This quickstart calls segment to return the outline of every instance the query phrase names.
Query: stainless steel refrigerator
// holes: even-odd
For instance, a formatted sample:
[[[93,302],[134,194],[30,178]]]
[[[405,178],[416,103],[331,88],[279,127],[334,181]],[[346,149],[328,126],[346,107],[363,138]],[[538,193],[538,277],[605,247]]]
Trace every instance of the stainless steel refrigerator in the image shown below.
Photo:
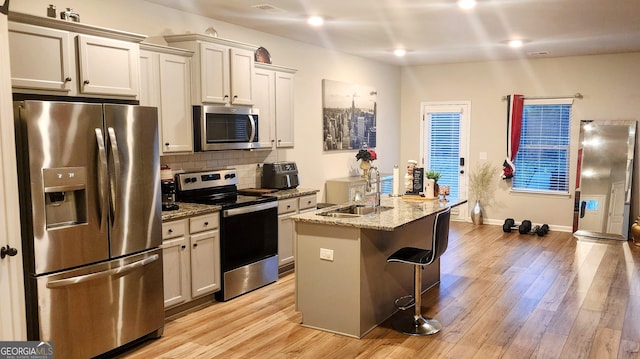
[[[164,323],[161,238],[161,204],[157,120],[157,108],[128,105],[39,101],[15,101],[14,106],[18,162],[26,294],[28,340],[53,341],[55,358],[90,358],[145,336],[161,336]]]

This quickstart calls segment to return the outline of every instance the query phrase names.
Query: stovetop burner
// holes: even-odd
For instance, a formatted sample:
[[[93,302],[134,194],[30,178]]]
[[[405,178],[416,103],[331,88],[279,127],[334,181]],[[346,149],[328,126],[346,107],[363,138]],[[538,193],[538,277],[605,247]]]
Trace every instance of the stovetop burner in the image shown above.
[[[178,201],[205,204],[219,205],[226,209],[251,205],[266,202],[277,201],[276,197],[265,197],[242,195],[238,195],[237,183],[238,183],[237,173],[235,169],[226,169],[197,172],[183,173],[176,175],[177,188],[176,195]]]

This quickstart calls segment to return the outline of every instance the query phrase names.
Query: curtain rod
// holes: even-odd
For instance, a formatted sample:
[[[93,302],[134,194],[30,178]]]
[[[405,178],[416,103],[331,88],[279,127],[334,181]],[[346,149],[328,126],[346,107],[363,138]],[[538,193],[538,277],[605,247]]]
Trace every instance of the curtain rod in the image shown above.
[[[560,99],[573,98],[582,99],[583,95],[580,93],[575,93],[574,95],[562,96],[525,96],[524,99]],[[507,96],[503,96],[501,101],[505,101],[507,100]]]

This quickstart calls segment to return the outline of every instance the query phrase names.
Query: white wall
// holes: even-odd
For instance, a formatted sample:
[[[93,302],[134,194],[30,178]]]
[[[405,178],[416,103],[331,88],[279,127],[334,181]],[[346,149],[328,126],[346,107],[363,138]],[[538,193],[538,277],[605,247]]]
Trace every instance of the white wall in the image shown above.
[[[82,23],[148,35],[147,41],[166,45],[162,36],[167,34],[202,33],[211,25],[216,29],[220,37],[265,47],[269,50],[274,64],[298,69],[294,84],[295,96],[294,119],[295,148],[277,151],[269,160],[292,160],[298,162],[301,178],[301,187],[324,190],[325,179],[348,176],[350,168],[356,167],[355,151],[323,152],[322,135],[322,78],[370,86],[377,88],[378,129],[377,148],[379,159],[376,163],[382,171],[391,173],[394,164],[399,162],[400,84],[400,68],[360,58],[251,30],[230,24],[152,4],[142,0],[67,0],[59,3],[49,0],[13,0],[10,5],[10,11],[46,16],[47,6],[52,3],[60,10],[69,7],[80,14]]]
[[[580,120],[640,119],[640,53],[508,61],[420,66],[402,68],[402,88],[401,155],[402,161],[419,157],[419,135],[420,103],[426,101],[470,100],[472,104],[469,143],[470,155],[467,170],[472,169],[479,161],[479,152],[487,152],[488,160],[500,167],[506,155],[506,102],[501,100],[502,96],[513,93],[535,96],[572,95],[579,91],[585,98],[574,100],[572,118],[571,197],[510,193],[504,180],[495,194],[496,205],[485,209],[485,217],[500,222],[509,216],[518,220],[529,219],[534,222],[568,227],[572,226],[577,144]],[[634,186],[634,191],[638,199],[638,186]],[[637,205],[634,200],[634,213],[638,213]],[[634,184],[638,178],[636,170]]]

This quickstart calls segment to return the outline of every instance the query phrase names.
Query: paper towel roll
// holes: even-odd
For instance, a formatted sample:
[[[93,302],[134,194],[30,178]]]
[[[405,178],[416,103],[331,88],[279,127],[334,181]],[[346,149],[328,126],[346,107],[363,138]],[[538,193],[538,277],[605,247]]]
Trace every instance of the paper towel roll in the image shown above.
[[[392,195],[395,196],[399,196],[400,192],[400,178],[399,169],[398,165],[394,165],[393,171],[392,188]]]

